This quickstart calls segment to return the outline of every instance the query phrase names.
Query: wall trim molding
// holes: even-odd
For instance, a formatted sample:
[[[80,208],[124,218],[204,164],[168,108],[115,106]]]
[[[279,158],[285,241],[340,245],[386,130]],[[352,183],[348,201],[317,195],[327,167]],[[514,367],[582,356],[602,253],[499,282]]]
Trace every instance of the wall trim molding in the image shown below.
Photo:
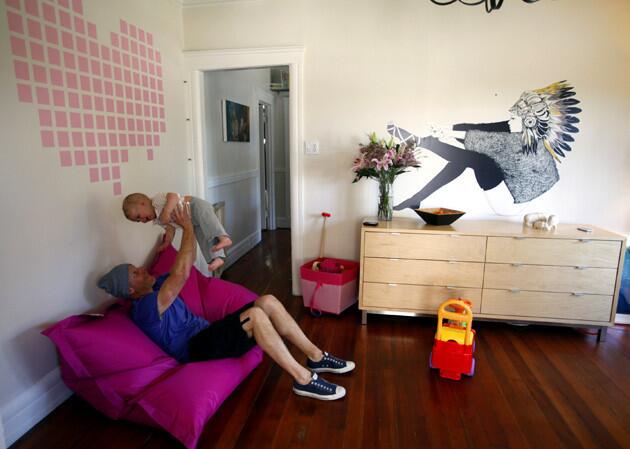
[[[254,247],[262,240],[261,230],[257,230],[246,237],[230,248],[225,261],[224,269],[226,269],[233,264],[245,254]]]
[[[1,416],[5,432],[6,446],[10,446],[29,430],[72,395],[72,391],[68,389],[62,381],[59,368],[57,367],[46,375],[36,383],[8,403],[2,410]]]
[[[257,168],[252,170],[239,172],[228,175],[209,178],[206,185],[206,188],[209,189],[228,184],[240,182],[252,178],[259,178],[259,171]]]
[[[615,317],[615,323],[622,324],[630,324],[630,314],[622,314],[618,313]]]

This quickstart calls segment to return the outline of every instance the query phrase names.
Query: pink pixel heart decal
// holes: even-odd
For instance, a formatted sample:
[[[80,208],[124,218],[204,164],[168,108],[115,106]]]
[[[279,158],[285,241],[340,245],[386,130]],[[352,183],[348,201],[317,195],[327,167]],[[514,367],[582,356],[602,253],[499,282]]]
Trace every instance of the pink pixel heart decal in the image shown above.
[[[60,167],[85,166],[90,182],[112,182],[114,196],[122,193],[120,165],[127,162],[129,148],[145,148],[148,161],[154,160],[154,148],[160,147],[160,134],[166,132],[161,53],[153,47],[153,35],[121,19],[119,33],[110,32],[110,45],[99,44],[95,24],[84,19],[82,0],[5,0],[13,63],[19,102],[36,104],[42,147],[58,150]]]

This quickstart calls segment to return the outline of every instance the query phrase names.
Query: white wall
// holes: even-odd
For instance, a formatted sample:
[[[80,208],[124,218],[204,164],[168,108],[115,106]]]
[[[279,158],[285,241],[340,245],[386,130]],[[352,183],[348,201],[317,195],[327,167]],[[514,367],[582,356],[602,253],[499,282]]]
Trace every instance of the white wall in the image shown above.
[[[211,202],[225,201],[225,227],[234,244],[228,254],[228,263],[232,263],[238,257],[248,250],[260,240],[261,215],[259,170],[260,166],[259,143],[258,100],[261,92],[269,94],[270,69],[263,69],[210,72],[204,73],[204,107],[206,122],[204,130],[204,154],[207,180],[206,199]],[[248,106],[250,110],[250,142],[224,142],[222,132],[222,115],[221,106],[223,98]]]
[[[338,256],[357,257],[359,250],[358,228],[361,217],[376,214],[376,183],[369,180],[352,185],[351,165],[357,146],[371,130],[384,135],[386,123],[390,120],[419,133],[426,132],[427,124],[450,125],[464,121],[498,121],[508,118],[508,110],[523,91],[566,79],[573,83],[583,107],[580,128],[573,150],[559,167],[561,181],[550,190],[519,213],[540,210],[557,213],[564,222],[586,222],[630,235],[630,137],[626,121],[630,114],[630,83],[626,82],[630,66],[630,2],[619,0],[600,2],[573,0],[506,3],[501,10],[486,15],[483,6],[469,7],[458,4],[439,7],[428,1],[404,0],[393,2],[384,0],[352,1],[271,0],[259,2],[212,5],[184,9],[185,49],[192,50],[297,45],[305,45],[304,104],[304,140],[319,141],[321,155],[304,157],[305,258],[316,254],[321,223],[320,213],[323,209],[332,212],[327,244]],[[471,217],[497,217],[469,172],[428,199],[425,205],[460,207]],[[426,184],[445,162],[429,152],[419,173],[402,175],[395,184],[395,199],[400,202]]]
[[[143,264],[159,233],[155,227],[125,221],[120,208],[123,195],[136,191],[188,191],[192,189],[187,168],[184,92],[181,73],[182,28],[180,6],[169,0],[106,1],[83,0],[83,17],[96,25],[98,44],[111,47],[110,32],[119,32],[121,18],[153,34],[153,46],[162,53],[162,60],[166,129],[160,136],[160,145],[153,146],[155,160],[147,161],[147,146],[128,147],[129,162],[120,164],[121,192],[115,196],[112,181],[90,182],[88,169],[84,166],[61,167],[58,148],[43,148],[40,136],[37,104],[18,101],[6,12],[9,7],[3,1],[0,5],[0,96],[3,100],[0,106],[0,191],[5,210],[0,236],[2,289],[0,305],[0,352],[2,356],[0,368],[0,406],[8,445],[68,395],[60,385],[55,352],[52,344],[39,333],[46,326],[71,314],[80,313],[103,303],[108,297],[94,285],[99,276],[116,263],[126,261]],[[30,56],[24,60],[31,65],[34,59]],[[84,150],[77,146],[70,150]]]

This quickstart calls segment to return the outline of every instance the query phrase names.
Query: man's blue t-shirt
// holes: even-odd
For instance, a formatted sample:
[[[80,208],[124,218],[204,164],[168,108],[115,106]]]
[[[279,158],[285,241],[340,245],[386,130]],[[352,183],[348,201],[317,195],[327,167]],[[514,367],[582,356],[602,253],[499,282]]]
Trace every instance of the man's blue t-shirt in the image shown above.
[[[131,314],[133,320],[139,328],[167,353],[182,363],[189,361],[188,346],[188,340],[202,330],[209,326],[208,321],[191,313],[185,303],[178,297],[164,312],[160,318],[158,310],[158,292],[168,275],[163,275],[157,279],[153,287],[153,292],[139,299],[134,301]]]

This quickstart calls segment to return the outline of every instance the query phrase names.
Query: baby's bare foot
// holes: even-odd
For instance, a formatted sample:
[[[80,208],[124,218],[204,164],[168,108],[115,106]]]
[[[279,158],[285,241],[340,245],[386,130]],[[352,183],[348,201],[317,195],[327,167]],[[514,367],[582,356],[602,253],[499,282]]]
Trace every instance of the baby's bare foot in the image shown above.
[[[220,250],[228,247],[232,245],[232,240],[226,235],[222,235],[218,237],[219,242],[211,248],[212,252],[216,252]]]
[[[212,272],[224,265],[224,261],[222,258],[218,257],[218,258],[213,259],[209,265],[208,263],[208,271]]]

